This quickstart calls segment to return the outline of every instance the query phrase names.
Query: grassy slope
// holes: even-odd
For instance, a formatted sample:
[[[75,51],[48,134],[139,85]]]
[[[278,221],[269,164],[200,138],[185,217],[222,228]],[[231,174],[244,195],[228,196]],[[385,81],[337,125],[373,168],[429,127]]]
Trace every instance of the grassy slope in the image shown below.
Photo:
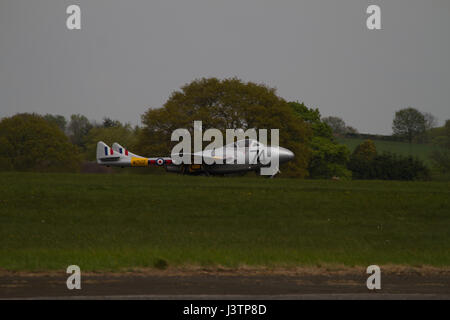
[[[375,264],[450,265],[450,183],[439,182],[313,181],[290,179],[186,177],[174,175],[153,176],[131,175],[99,175],[0,173],[0,268],[12,270],[62,269],[71,264],[78,264],[84,270],[111,270],[123,268],[152,266],[160,257],[172,265],[192,264],[236,266],[240,264],[280,266],[330,264],[363,265]]]
[[[411,146],[406,142],[383,141],[381,140],[373,140],[378,152],[390,152],[405,155],[411,155],[420,159],[424,161],[427,165],[431,165],[430,155],[433,151],[435,147],[430,144],[424,144],[412,143]],[[356,148],[356,146],[362,143],[366,139],[350,138],[337,138],[338,142],[345,145],[352,151]]]

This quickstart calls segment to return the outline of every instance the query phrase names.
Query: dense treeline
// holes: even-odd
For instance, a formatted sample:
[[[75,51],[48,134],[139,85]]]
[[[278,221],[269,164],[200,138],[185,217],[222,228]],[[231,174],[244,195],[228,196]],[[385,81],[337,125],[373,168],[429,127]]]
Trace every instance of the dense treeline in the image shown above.
[[[352,138],[370,140],[392,141],[397,142],[401,142],[405,141],[404,138],[398,136],[390,135],[384,135],[370,134],[360,133],[348,132],[343,135],[343,137],[348,138]]]
[[[423,162],[410,156],[404,156],[391,153],[386,153],[378,154],[374,144],[371,140],[367,140],[356,148],[350,158],[348,165],[348,167],[352,172],[354,179],[363,179],[368,180],[372,179],[383,180],[424,180],[430,178],[430,172]]]
[[[129,124],[125,124],[105,118],[102,124],[90,121],[83,115],[72,115],[69,122],[62,115],[48,115],[42,116],[34,113],[30,114],[24,113],[1,119],[0,124],[0,170],[59,172],[57,171],[75,172],[79,171],[83,161],[95,159],[95,148],[98,140],[104,140],[110,143],[114,141],[123,141],[133,147],[137,136],[138,128],[132,128]]]
[[[171,134],[177,127],[192,130],[193,120],[202,120],[204,129],[217,128],[223,131],[228,128],[256,129],[265,128],[280,128],[280,145],[293,150],[296,155],[295,160],[282,169],[284,175],[298,177],[323,178],[408,180],[429,179],[429,170],[420,160],[394,154],[378,154],[373,143],[368,141],[357,147],[353,153],[344,145],[338,143],[336,137],[342,136],[399,141],[403,140],[433,143],[440,148],[433,154],[435,169],[441,172],[450,172],[450,120],[441,128],[436,128],[436,120],[432,115],[423,113],[411,108],[403,109],[396,113],[393,123],[394,136],[384,136],[361,134],[337,117],[322,117],[318,109],[309,108],[303,103],[287,101],[276,95],[276,89],[250,82],[246,83],[234,78],[221,80],[214,78],[193,81],[174,92],[161,108],[150,108],[142,117],[143,127],[138,127],[105,117],[102,122],[91,121],[83,115],[75,114],[68,119],[60,115],[19,114],[0,120],[0,170],[63,171],[78,171],[82,163],[95,160],[96,142],[102,140],[109,145],[116,141],[139,154],[148,155],[168,155],[174,143],[170,141]]]

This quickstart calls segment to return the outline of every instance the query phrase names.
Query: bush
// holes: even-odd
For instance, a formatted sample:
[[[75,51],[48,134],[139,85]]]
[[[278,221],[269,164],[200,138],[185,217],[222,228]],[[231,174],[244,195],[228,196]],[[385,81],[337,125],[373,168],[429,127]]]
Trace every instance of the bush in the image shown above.
[[[376,156],[373,161],[373,171],[375,179],[390,180],[422,180],[429,179],[430,175],[429,169],[424,164],[421,160],[410,156],[406,157],[390,153],[384,153],[384,154]]]
[[[351,171],[354,179],[368,179],[391,180],[424,180],[430,178],[430,171],[421,160],[408,156],[403,156],[391,153],[385,153],[378,155],[372,142],[369,140],[364,142],[359,146],[355,150],[351,157],[348,167]]]
[[[309,178],[330,178],[336,176],[342,178],[351,178],[351,173],[347,168],[347,163],[349,159],[350,152],[348,148],[344,145],[337,143],[333,136],[332,130],[329,125],[322,121],[319,110],[306,107],[304,103],[294,102],[288,102],[289,105],[298,117],[304,121],[311,129],[313,134],[308,142],[308,146],[311,151],[311,156],[308,165]]]
[[[311,159],[308,167],[309,173],[311,178],[330,178],[334,176],[345,178],[351,178],[351,172],[346,167],[349,157],[349,149],[344,145],[340,145],[329,139],[322,137],[312,137],[310,146],[312,151]]]

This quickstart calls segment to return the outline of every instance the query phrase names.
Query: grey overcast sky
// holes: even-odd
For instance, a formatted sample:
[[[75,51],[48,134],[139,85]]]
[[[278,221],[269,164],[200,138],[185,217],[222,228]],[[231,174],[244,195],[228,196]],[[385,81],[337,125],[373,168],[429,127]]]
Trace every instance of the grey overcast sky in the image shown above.
[[[160,107],[174,90],[196,78],[207,77],[235,77],[276,87],[278,95],[286,99],[303,101],[309,106],[319,108],[323,116],[337,115],[362,132],[390,134],[394,111],[410,106],[437,115],[440,124],[450,117],[450,0],[442,0],[233,0],[0,0],[0,118],[20,112],[52,113],[66,115],[81,113],[93,120],[100,120],[105,116],[140,125],[140,116],[150,107]],[[71,4],[79,4],[82,12],[82,31],[69,31],[66,27],[66,7]],[[370,32],[366,27],[366,9],[371,3],[381,6],[382,30]]]

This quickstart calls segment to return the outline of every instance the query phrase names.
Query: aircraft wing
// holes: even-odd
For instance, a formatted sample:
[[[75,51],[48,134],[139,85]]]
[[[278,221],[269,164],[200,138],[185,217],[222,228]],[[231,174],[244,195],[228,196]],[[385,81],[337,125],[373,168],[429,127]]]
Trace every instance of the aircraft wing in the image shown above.
[[[216,162],[221,163],[226,165],[227,161],[234,160],[234,156],[218,155],[212,155],[207,152],[202,154],[201,152],[199,153],[183,153],[185,154],[180,153],[180,157],[184,155],[190,157],[191,161],[192,164],[193,162],[193,158],[196,156],[202,156],[203,160],[207,162],[208,163],[212,163]],[[180,165],[183,163],[178,163],[174,158],[173,154],[172,153],[172,161],[174,165]]]

